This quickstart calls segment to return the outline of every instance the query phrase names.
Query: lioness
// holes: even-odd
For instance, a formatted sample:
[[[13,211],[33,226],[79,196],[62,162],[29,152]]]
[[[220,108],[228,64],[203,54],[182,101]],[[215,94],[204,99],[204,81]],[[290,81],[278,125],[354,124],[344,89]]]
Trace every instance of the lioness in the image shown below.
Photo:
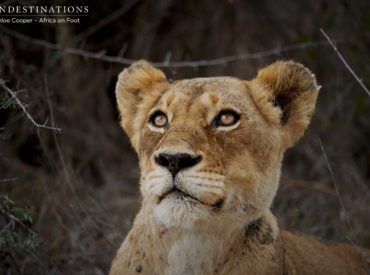
[[[121,116],[121,125],[128,135],[139,157],[141,172],[140,185],[143,198],[141,208],[130,231],[112,263],[110,274],[303,274],[367,274],[365,255],[360,253],[359,249],[344,244],[328,245],[279,230],[276,219],[269,209],[278,188],[284,152],[302,136],[311,119],[319,89],[314,75],[306,68],[298,63],[279,61],[259,71],[257,78],[247,81],[231,77],[198,78],[169,82],[162,71],[155,68],[145,61],[139,61],[121,73],[116,88],[118,106]]]

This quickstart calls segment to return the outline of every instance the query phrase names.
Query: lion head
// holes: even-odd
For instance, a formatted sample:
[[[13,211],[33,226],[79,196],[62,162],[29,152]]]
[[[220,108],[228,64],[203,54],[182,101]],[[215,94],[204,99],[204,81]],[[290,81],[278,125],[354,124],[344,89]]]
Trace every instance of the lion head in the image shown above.
[[[116,95],[121,118],[121,123],[139,157],[141,172],[140,182],[143,199],[143,207],[150,211],[157,222],[169,227],[189,227],[205,223],[210,224],[229,222],[244,224],[257,218],[269,209],[278,188],[283,153],[302,136],[311,119],[319,89],[313,74],[302,65],[289,61],[279,61],[259,71],[257,77],[248,81],[230,77],[195,78],[169,82],[162,71],[153,67],[145,61],[139,61],[121,73],[116,86]]]

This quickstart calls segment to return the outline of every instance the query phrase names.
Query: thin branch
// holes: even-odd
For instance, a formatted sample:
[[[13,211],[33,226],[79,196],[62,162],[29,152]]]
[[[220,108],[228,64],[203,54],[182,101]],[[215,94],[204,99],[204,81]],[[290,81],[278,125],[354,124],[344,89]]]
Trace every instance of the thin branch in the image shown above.
[[[326,32],[322,29],[320,29],[321,32],[328,41],[333,49],[347,69],[368,95],[369,96],[370,96],[370,92],[363,82],[357,75],[353,70],[345,59],[339,51],[334,43],[330,38]]]
[[[59,132],[61,132],[61,128],[57,128],[48,126],[46,126],[46,122],[43,124],[41,124],[37,123],[29,113],[27,110],[25,105],[21,102],[17,96],[16,92],[12,91],[9,87],[7,87],[4,80],[0,79],[0,84],[6,92],[10,94],[10,96],[14,99],[17,104],[22,110],[23,112],[32,123],[32,124],[38,128],[43,128],[56,131]]]
[[[122,57],[125,53],[126,52],[128,47],[128,43],[124,43],[120,50],[118,54],[119,57]]]
[[[278,47],[263,51],[252,53],[246,53],[213,59],[189,61],[169,62],[164,61],[162,62],[150,62],[155,66],[159,68],[193,68],[209,66],[224,65],[236,61],[256,59],[271,56],[302,49],[311,48],[322,46],[330,46],[330,44],[325,41],[313,41],[310,42],[294,44],[283,47]],[[45,48],[62,52],[68,54],[80,56],[90,59],[100,60],[101,61],[126,65],[131,65],[138,60],[115,56],[106,55],[104,52],[92,52],[80,49],[72,48],[68,47],[64,48],[59,45],[44,40],[33,38],[9,29],[3,26],[0,26],[0,30],[4,33],[13,38],[34,44]]]
[[[327,155],[322,142],[321,139],[319,139],[320,147],[325,161],[330,174],[331,178],[333,184],[341,207],[344,214],[344,216],[348,227],[352,232],[353,228],[352,223],[351,223],[349,218],[345,207],[339,190],[338,185],[335,178],[334,173],[327,157]]]
[[[0,105],[0,109],[6,109],[8,108],[12,105],[13,99],[11,96],[7,96],[7,98],[5,102]],[[23,90],[18,90],[14,93],[17,95],[27,90],[25,89],[21,89]]]
[[[354,230],[353,226],[351,222],[343,201],[342,197],[340,193],[336,179],[332,168],[327,156],[326,151],[322,142],[320,138],[319,137],[319,142],[322,153],[331,177],[331,180],[334,186],[336,194],[338,198],[339,203],[344,215],[345,220],[347,224],[347,226],[351,233],[353,234]],[[349,237],[347,236],[348,239],[361,257],[364,259],[365,265],[367,271],[370,272],[370,270],[367,261],[366,255],[362,248],[360,247],[358,242],[355,236],[353,235]]]
[[[20,225],[26,230],[30,233],[36,236],[39,236],[39,233],[35,231],[30,228],[25,224],[18,218],[5,210],[4,209],[0,207],[0,212],[2,213],[10,219],[14,221],[16,223]]]
[[[4,232],[11,226],[15,223],[12,221],[11,221],[1,229],[0,234],[0,235]]]

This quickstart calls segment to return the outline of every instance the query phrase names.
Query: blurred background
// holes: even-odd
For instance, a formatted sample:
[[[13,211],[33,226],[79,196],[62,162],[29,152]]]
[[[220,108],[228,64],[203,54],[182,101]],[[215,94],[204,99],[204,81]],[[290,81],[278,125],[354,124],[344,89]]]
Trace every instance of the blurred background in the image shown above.
[[[89,15],[78,24],[0,24],[0,274],[106,274],[113,256],[130,228],[140,205],[137,158],[125,134],[119,127],[114,88],[118,73],[134,59],[147,59],[162,66],[169,79],[230,75],[245,79],[253,78],[259,68],[279,59],[291,59],[303,63],[315,73],[322,87],[313,121],[302,140],[286,153],[279,192],[273,206],[281,227],[323,240],[356,243],[362,246],[370,247],[370,164],[369,155],[370,119],[370,98],[340,60],[321,32],[320,27],[334,40],[340,51],[367,87],[370,87],[370,1],[324,0],[306,1],[261,0],[255,1],[227,0],[212,1],[146,0],[119,1],[105,0],[86,3],[89,7]],[[12,4],[46,5],[49,1],[5,1]],[[76,5],[77,1],[52,1],[59,4],[72,4]],[[34,121],[24,114],[20,102]],[[44,122],[49,127],[62,129],[45,129]]]

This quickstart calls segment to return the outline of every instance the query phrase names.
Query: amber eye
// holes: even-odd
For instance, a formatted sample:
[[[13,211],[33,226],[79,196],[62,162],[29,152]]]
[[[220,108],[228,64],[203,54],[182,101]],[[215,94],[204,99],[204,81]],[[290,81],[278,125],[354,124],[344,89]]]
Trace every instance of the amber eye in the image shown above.
[[[154,126],[158,128],[162,128],[167,127],[168,123],[168,121],[167,117],[164,113],[160,111],[156,111],[155,113],[150,116],[149,122]]]
[[[213,125],[216,127],[227,127],[235,125],[239,120],[240,119],[240,115],[236,112],[232,110],[222,110],[215,118],[213,122]]]

